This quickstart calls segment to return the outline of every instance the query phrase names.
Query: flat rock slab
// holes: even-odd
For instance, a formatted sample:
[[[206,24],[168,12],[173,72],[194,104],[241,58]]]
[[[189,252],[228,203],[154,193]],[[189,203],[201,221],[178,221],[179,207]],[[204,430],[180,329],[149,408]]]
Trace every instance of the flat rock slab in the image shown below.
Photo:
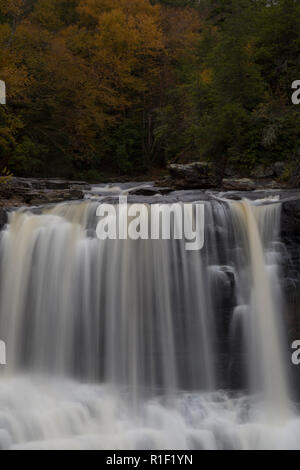
[[[265,179],[258,179],[258,180],[247,178],[224,178],[222,181],[222,189],[226,191],[250,191],[257,190],[278,189],[282,189],[283,185],[275,180]]]
[[[3,183],[0,182],[0,206],[5,207],[10,207],[24,205],[34,205],[52,203],[56,203],[68,200],[78,200],[83,199],[85,190],[90,189],[90,185],[85,182],[79,181],[71,181],[56,179],[19,178],[14,177]]]

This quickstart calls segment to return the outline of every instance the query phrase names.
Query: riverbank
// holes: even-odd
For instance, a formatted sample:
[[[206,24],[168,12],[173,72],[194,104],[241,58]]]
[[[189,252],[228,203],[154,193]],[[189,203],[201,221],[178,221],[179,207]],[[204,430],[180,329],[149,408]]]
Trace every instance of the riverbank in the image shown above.
[[[282,162],[276,162],[270,167],[258,167],[247,175],[237,173],[231,169],[227,169],[221,176],[218,169],[208,162],[192,162],[185,164],[170,164],[167,169],[134,176],[103,176],[102,180],[93,182],[70,180],[58,178],[32,178],[12,177],[6,180],[0,181],[0,207],[5,208],[48,204],[83,199],[86,191],[98,184],[110,184],[114,185],[135,182],[140,183],[145,181],[149,182],[153,188],[148,194],[142,191],[140,195],[149,195],[157,189],[158,194],[165,194],[169,191],[184,190],[245,191],[284,190],[295,189],[299,186],[297,180],[285,181],[284,176],[284,166]]]
[[[25,178],[19,178],[13,177],[4,183],[0,184],[0,207],[5,208],[24,206],[28,206],[62,202],[68,200],[79,200],[84,198],[84,190],[91,188],[88,183],[80,181],[71,181],[60,179]]]

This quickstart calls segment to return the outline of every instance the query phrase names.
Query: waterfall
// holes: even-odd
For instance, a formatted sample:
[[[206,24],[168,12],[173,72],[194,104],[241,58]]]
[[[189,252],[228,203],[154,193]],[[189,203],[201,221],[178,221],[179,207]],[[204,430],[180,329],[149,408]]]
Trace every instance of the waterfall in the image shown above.
[[[277,201],[263,205],[246,201],[221,201],[212,199],[205,201],[205,243],[202,251],[186,251],[184,240],[99,240],[96,236],[98,202],[65,203],[38,211],[23,209],[9,213],[9,222],[0,235],[0,339],[6,342],[7,365],[0,370],[0,447],[79,448],[257,448],[285,446],[289,439],[281,434],[288,426],[291,407],[284,354],[284,305],[280,282],[280,205]],[[145,204],[144,218],[149,218],[149,204]],[[175,211],[174,224],[181,223]]]
[[[243,252],[246,258],[246,266],[242,267],[247,271],[249,287],[248,298],[248,308],[244,320],[248,328],[252,384],[254,389],[262,388],[269,413],[277,417],[288,412],[289,404],[289,397],[283,350],[283,332],[280,305],[282,299],[278,275],[278,269],[274,249],[274,243],[278,237],[280,226],[280,204],[261,206],[256,206],[245,200],[233,204],[233,208],[236,213],[235,226],[237,232],[241,232],[241,238],[244,244]],[[267,255],[273,255],[268,260]]]
[[[98,380],[130,387],[134,393],[146,386],[152,389],[161,388],[165,391],[175,391],[179,388],[212,388],[213,384],[211,340],[212,332],[212,317],[205,287],[205,276],[201,255],[195,257],[186,255],[183,240],[109,240],[101,241],[95,238],[95,205],[80,204],[71,206],[59,206],[40,215],[23,212],[13,212],[7,231],[3,233],[1,245],[3,252],[2,263],[1,310],[0,327],[2,336],[7,344],[8,370],[28,368],[32,370],[51,371],[69,376],[78,375],[89,380]]]

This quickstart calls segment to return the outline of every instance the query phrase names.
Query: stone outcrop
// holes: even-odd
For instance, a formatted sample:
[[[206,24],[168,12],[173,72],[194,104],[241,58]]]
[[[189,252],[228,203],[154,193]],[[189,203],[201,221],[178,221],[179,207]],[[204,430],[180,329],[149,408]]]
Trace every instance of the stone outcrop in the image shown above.
[[[254,180],[247,178],[224,178],[222,181],[222,189],[232,191],[230,190],[237,191],[250,191],[256,189],[256,185],[254,181]]]
[[[293,341],[300,340],[300,193],[298,191],[294,200],[284,202],[282,206],[281,238],[284,243],[286,252],[284,254],[282,273],[282,286],[285,293],[285,317],[288,327],[288,353],[290,358],[292,350],[291,345]],[[300,399],[300,381],[299,366],[293,365],[289,358],[290,370],[290,375],[297,393],[297,398]]]
[[[7,211],[4,209],[0,208],[0,231],[1,231],[7,222],[8,220]]]
[[[288,301],[289,305],[298,305],[295,312],[297,315],[297,327],[300,340],[300,195],[298,191],[298,196],[294,200],[288,201],[283,203],[282,208],[281,238],[285,245],[287,251],[285,256],[284,269],[285,289],[287,293]]]
[[[273,179],[267,179],[263,178],[259,179],[245,178],[224,178],[222,181],[222,190],[231,191],[247,191],[258,190],[277,189],[281,189],[285,186],[279,182]]]
[[[213,188],[217,187],[219,182],[213,165],[207,162],[194,162],[187,164],[170,164],[168,167],[169,172],[172,179],[172,185],[174,189],[206,189]]]
[[[285,186],[279,181],[285,168],[283,162],[276,162],[272,165],[266,167],[261,165],[252,170],[249,177],[242,177],[238,174],[237,170],[230,166],[226,167],[223,173],[223,179],[220,175],[220,171],[212,164],[208,162],[195,162],[186,164],[170,164],[168,167],[169,175],[166,179],[166,184],[174,189],[212,189],[216,188],[228,191],[250,191],[260,189],[280,189]]]
[[[272,178],[272,179],[281,177],[284,172],[286,167],[285,163],[280,161],[276,161],[275,163],[267,166],[259,165],[253,169],[250,173],[249,177],[256,180],[263,179],[268,179]],[[238,178],[239,174],[238,170],[230,165],[225,168],[224,173],[224,178]]]
[[[90,188],[87,183],[79,181],[71,181],[56,179],[12,178],[6,182],[0,183],[0,206],[5,207],[11,207],[23,205],[40,205],[50,203],[56,203],[68,200],[76,200],[84,198],[84,191]]]

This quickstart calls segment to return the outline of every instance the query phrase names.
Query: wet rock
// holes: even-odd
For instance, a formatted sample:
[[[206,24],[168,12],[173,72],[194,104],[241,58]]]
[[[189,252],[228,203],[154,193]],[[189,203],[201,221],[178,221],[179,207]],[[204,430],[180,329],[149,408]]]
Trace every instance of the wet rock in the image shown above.
[[[58,180],[52,179],[54,180],[49,179],[51,180],[39,181],[36,183],[40,184],[44,184],[45,189],[62,190],[64,190],[69,189],[70,185],[70,182],[63,180]]]
[[[29,189],[38,190],[66,190],[72,188],[72,187],[84,189],[89,189],[90,185],[83,181],[73,181],[58,179],[34,178],[12,178],[8,183],[8,185],[17,188]]]
[[[289,345],[295,340],[300,338],[300,194],[298,190],[298,198],[297,194],[293,194],[295,200],[288,200],[282,204],[281,229],[281,239],[284,243],[287,251],[283,265],[281,283],[285,298],[285,320],[287,325]],[[300,401],[300,385],[299,366],[295,366],[290,363],[290,375],[296,391],[296,395]],[[288,352],[290,355],[290,348]]]
[[[263,179],[258,182],[257,183],[257,189],[266,189],[264,190],[271,189],[284,189],[285,187],[285,185],[275,180],[271,179]]]
[[[283,184],[275,180],[262,178],[261,179],[239,178],[226,178],[222,180],[222,189],[228,191],[244,191],[262,190],[282,189],[286,187]]]
[[[129,195],[142,196],[147,196],[166,195],[172,192],[172,188],[168,187],[162,187],[150,186],[148,187],[143,187],[132,190],[134,191],[129,190]]]
[[[281,238],[286,247],[288,255],[284,268],[285,270],[285,278],[289,280],[290,290],[293,291],[297,298],[300,300],[300,291],[299,287],[300,283],[300,194],[299,198],[291,201],[284,202],[282,206],[281,227]],[[294,290],[291,288],[294,286],[298,287]],[[300,315],[299,317],[299,326],[300,324]]]
[[[237,179],[239,178],[224,178],[222,181],[222,188],[225,190],[244,191],[248,191],[255,190],[257,186],[255,182],[251,179],[245,178]]]
[[[172,177],[170,175],[166,175],[168,176],[165,176],[156,181],[155,185],[160,187],[160,188],[164,187],[171,188],[173,181]]]
[[[239,194],[228,194],[227,199],[231,200],[240,201],[242,200],[242,196]]]
[[[8,212],[4,209],[0,209],[0,230],[4,229],[3,228],[7,223],[8,218],[7,213]]]
[[[30,189],[33,187],[30,179],[20,178],[19,178],[14,177],[5,184],[10,187],[14,187],[19,188]]]
[[[282,238],[285,244],[291,244],[289,243],[295,244],[300,246],[300,193],[298,197],[293,200],[288,200],[283,203],[282,212]]]
[[[84,195],[82,191],[74,189],[68,190],[56,190],[36,191],[27,193],[24,197],[24,201],[27,204],[37,205],[42,204],[53,203],[57,203],[70,200],[78,200],[83,199]]]
[[[172,188],[168,187],[160,187],[158,188],[157,188],[160,194],[162,195],[166,195],[170,194],[173,190]]]
[[[200,174],[203,178],[203,176],[207,177],[209,173],[210,168],[210,164],[206,162],[192,162],[194,163],[184,164],[170,164],[168,168],[171,176],[177,178],[192,178],[196,175],[194,174]]]
[[[81,181],[71,181],[55,179],[21,178],[14,177],[4,184],[0,185],[0,205],[3,207],[19,206],[31,204],[35,205],[61,202],[67,200],[76,200],[84,198],[84,191],[91,187],[86,183]]]
[[[215,171],[213,165],[207,162],[194,162],[187,164],[170,164],[168,167],[169,172],[172,179],[172,184],[173,188],[178,189],[193,189],[191,188],[206,189],[213,188],[218,186],[218,179]]]
[[[149,186],[150,187],[143,187],[135,189],[131,191],[129,191],[130,195],[145,196],[152,196],[157,194],[161,194],[159,190],[153,187]]]

